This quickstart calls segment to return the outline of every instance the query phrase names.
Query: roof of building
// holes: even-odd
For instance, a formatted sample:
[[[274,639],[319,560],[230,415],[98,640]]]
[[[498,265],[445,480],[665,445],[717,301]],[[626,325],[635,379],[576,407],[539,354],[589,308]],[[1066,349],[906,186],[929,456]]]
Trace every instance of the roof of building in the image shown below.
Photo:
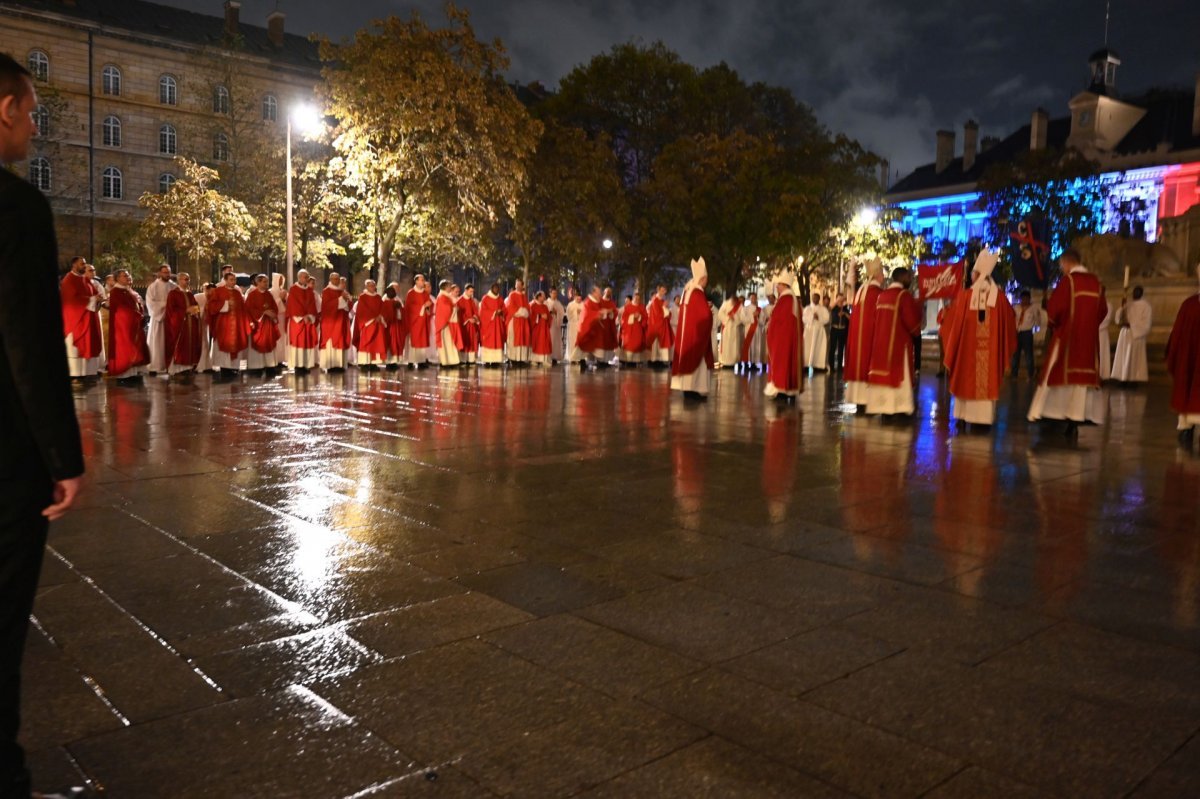
[[[1185,90],[1152,90],[1138,97],[1124,98],[1123,102],[1146,109],[1146,114],[1112,150],[1115,155],[1126,156],[1155,151],[1165,143],[1167,152],[1188,150],[1200,147],[1200,137],[1192,134],[1193,92]],[[942,172],[937,172],[935,162],[920,166],[889,188],[887,194],[892,195],[926,191],[975,183],[992,164],[1009,162],[1030,148],[1030,124],[1026,124],[990,148],[979,152],[971,169],[964,171],[962,156],[956,157]],[[1071,116],[1050,119],[1047,134],[1047,148],[1064,148],[1071,129]]]
[[[121,30],[167,38],[195,46],[220,47],[228,45],[224,17],[204,14],[140,0],[5,0],[0,7],[42,12],[71,17],[115,31]],[[238,49],[249,54],[315,70],[321,66],[316,43],[301,35],[284,33],[282,46],[276,46],[269,38],[267,29],[240,20],[238,30],[241,40]]]

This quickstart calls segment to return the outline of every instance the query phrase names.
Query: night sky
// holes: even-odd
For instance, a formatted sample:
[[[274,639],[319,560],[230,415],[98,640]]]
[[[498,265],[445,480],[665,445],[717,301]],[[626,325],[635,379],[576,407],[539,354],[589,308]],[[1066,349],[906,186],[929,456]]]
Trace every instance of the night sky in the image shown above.
[[[481,38],[499,37],[510,51],[511,78],[524,82],[539,80],[550,88],[574,66],[624,40],[661,41],[701,68],[724,60],[746,78],[790,87],[831,129],[848,133],[904,171],[933,160],[934,131],[944,127],[956,129],[961,148],[961,124],[970,117],[981,123],[981,135],[1006,136],[1040,104],[1056,116],[1065,115],[1067,99],[1087,85],[1086,57],[1104,44],[1104,0],[743,0],[688,2],[681,0],[462,0]],[[1195,0],[1113,0],[1109,44],[1123,59],[1117,89],[1130,94],[1151,87],[1193,87],[1200,64],[1200,3]],[[374,18],[419,9],[430,23],[442,20],[442,0],[357,0],[338,3],[325,0],[282,0],[289,32],[348,36]],[[243,0],[241,19],[262,26],[277,0]],[[174,5],[220,16],[222,0],[159,0]]]

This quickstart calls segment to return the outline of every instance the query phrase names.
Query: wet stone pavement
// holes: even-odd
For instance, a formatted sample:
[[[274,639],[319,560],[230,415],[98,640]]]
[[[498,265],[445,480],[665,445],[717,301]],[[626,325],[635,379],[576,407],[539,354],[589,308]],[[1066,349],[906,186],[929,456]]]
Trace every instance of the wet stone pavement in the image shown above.
[[[81,509],[53,526],[27,653],[23,739],[43,788],[95,779],[111,797],[660,797],[1069,797],[1200,796],[1200,458],[1177,450],[1165,383],[1108,392],[1109,425],[1082,429],[1077,445],[1023,421],[1032,386],[1025,380],[1008,388],[995,435],[955,434],[938,379],[921,378],[919,419],[902,427],[845,415],[835,383],[819,375],[793,411],[763,401],[762,378],[721,373],[707,405],[685,406],[657,372],[416,372],[294,376],[229,384],[149,382],[144,389],[97,386],[77,396],[92,482]]]

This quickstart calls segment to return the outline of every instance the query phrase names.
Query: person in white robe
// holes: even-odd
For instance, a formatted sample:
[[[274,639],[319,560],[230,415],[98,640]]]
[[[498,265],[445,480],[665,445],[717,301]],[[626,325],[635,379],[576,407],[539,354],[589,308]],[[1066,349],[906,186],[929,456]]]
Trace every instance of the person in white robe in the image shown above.
[[[556,364],[564,359],[564,344],[562,332],[562,323],[565,313],[565,309],[559,298],[557,288],[552,288],[545,303],[549,311],[550,319],[549,321],[552,347],[551,362]]]
[[[1147,339],[1152,323],[1152,311],[1150,303],[1143,299],[1144,291],[1140,285],[1133,288],[1133,301],[1126,304],[1123,300],[1122,307],[1116,312],[1116,320],[1120,330],[1112,367],[1112,379],[1125,383],[1148,382]]]
[[[98,279],[95,266],[87,262],[85,269],[85,275],[90,279],[97,290],[97,296],[98,300],[95,304],[95,311],[101,321],[101,350],[97,360],[97,371],[105,371],[107,366],[107,313],[108,289],[103,281]]]
[[[750,338],[749,344],[743,338],[743,349],[746,355],[743,365],[744,369],[761,368],[766,361],[764,309],[760,307],[757,293],[751,292],[743,309],[744,319],[743,319],[745,335]],[[757,314],[757,325],[755,325],[755,318]],[[751,326],[755,327],[751,333]]]
[[[1107,313],[1101,321],[1098,330],[1099,354],[1099,374],[1102,382],[1111,379],[1112,361],[1112,350],[1110,334],[1110,325],[1114,322],[1115,310],[1113,304],[1106,301]]]
[[[811,303],[803,310],[805,364],[813,371],[826,371],[828,360],[828,345],[827,326],[830,321],[830,311],[822,303],[822,296],[814,293]]]
[[[569,356],[568,361],[573,364],[586,360],[586,354],[576,346],[576,341],[579,331],[582,313],[584,308],[582,295],[578,294],[574,288],[568,288],[568,302],[564,312],[567,321],[565,346]]]
[[[684,393],[685,398],[706,398],[710,390],[711,374],[705,358],[701,357],[696,369],[688,375],[671,375],[670,388]],[[703,296],[708,280],[706,265],[703,258],[691,260],[692,279],[686,284],[679,304],[681,323],[686,321],[683,317],[683,309],[687,304],[693,292],[699,291]],[[676,325],[676,346],[679,342],[679,337],[684,331]],[[716,330],[716,319],[714,314],[713,329]],[[710,313],[714,310],[710,302]]]
[[[276,323],[280,334],[274,353],[276,363],[281,365],[286,364],[288,357],[289,345],[287,329],[288,320],[286,310],[287,292],[284,275],[274,272],[271,277],[272,285],[269,291],[275,300],[277,311],[277,318]]]
[[[744,330],[743,325],[743,299],[739,296],[732,294],[722,305],[716,314],[714,328],[720,326],[719,348],[717,352],[717,368],[734,367],[739,363]]]
[[[213,283],[204,283],[201,291],[193,295],[199,309],[200,324],[201,346],[200,356],[195,371],[198,373],[211,372],[213,368],[211,360],[211,349],[212,345],[211,330],[207,313],[207,302],[215,288]]]
[[[153,375],[166,371],[166,358],[164,340],[164,321],[168,295],[177,286],[171,279],[171,267],[163,263],[158,269],[156,279],[148,285],[146,292],[146,305],[150,319],[148,329],[147,344],[150,354],[149,373]]]

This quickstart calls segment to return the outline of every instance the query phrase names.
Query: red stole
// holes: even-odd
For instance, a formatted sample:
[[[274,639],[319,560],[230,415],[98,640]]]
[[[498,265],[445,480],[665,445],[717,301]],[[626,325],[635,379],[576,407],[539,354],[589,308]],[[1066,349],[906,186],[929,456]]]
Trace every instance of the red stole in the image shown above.
[[[1108,314],[1104,288],[1094,274],[1081,270],[1066,274],[1057,285],[1047,305],[1048,321],[1053,332],[1042,372],[1042,379],[1050,386],[1080,385],[1099,387],[1099,345],[1097,333],[1100,321]]]
[[[896,284],[880,292],[876,304],[873,326],[873,337],[870,352],[870,366],[866,381],[873,385],[900,387],[907,372],[910,384],[914,383],[913,364],[913,336],[919,332],[921,324],[920,306],[908,291]]]
[[[702,360],[712,369],[714,364],[711,338],[713,321],[712,312],[703,291],[696,287],[687,288],[681,307],[677,333],[676,349],[670,374],[677,376],[689,375],[697,370]]]
[[[1003,291],[998,289],[995,307],[983,307],[983,321],[979,319],[981,311],[970,307],[974,292],[971,288],[961,289],[948,310],[939,332],[943,346],[943,361],[949,374],[948,389],[957,398],[967,400],[998,400],[1003,378],[1016,348],[1016,329],[1014,315],[1010,304]]]
[[[781,391],[793,391],[802,390],[800,375],[803,368],[803,325],[802,316],[795,297],[788,291],[779,296],[767,323],[766,335],[767,339],[768,373],[771,383]]]
[[[482,346],[487,349],[498,350],[503,348],[506,338],[505,307],[503,302],[499,297],[490,293],[485,294],[481,302],[479,314],[481,321],[481,326],[480,334]]]
[[[746,330],[741,350],[740,359],[743,362],[750,362],[750,350],[752,346],[754,335],[756,334],[759,323],[761,308],[755,305],[753,309],[753,320],[750,326]]]
[[[858,290],[854,301],[848,330],[843,373],[847,382],[866,382],[869,369],[876,307],[882,288],[874,283],[870,283]]]

